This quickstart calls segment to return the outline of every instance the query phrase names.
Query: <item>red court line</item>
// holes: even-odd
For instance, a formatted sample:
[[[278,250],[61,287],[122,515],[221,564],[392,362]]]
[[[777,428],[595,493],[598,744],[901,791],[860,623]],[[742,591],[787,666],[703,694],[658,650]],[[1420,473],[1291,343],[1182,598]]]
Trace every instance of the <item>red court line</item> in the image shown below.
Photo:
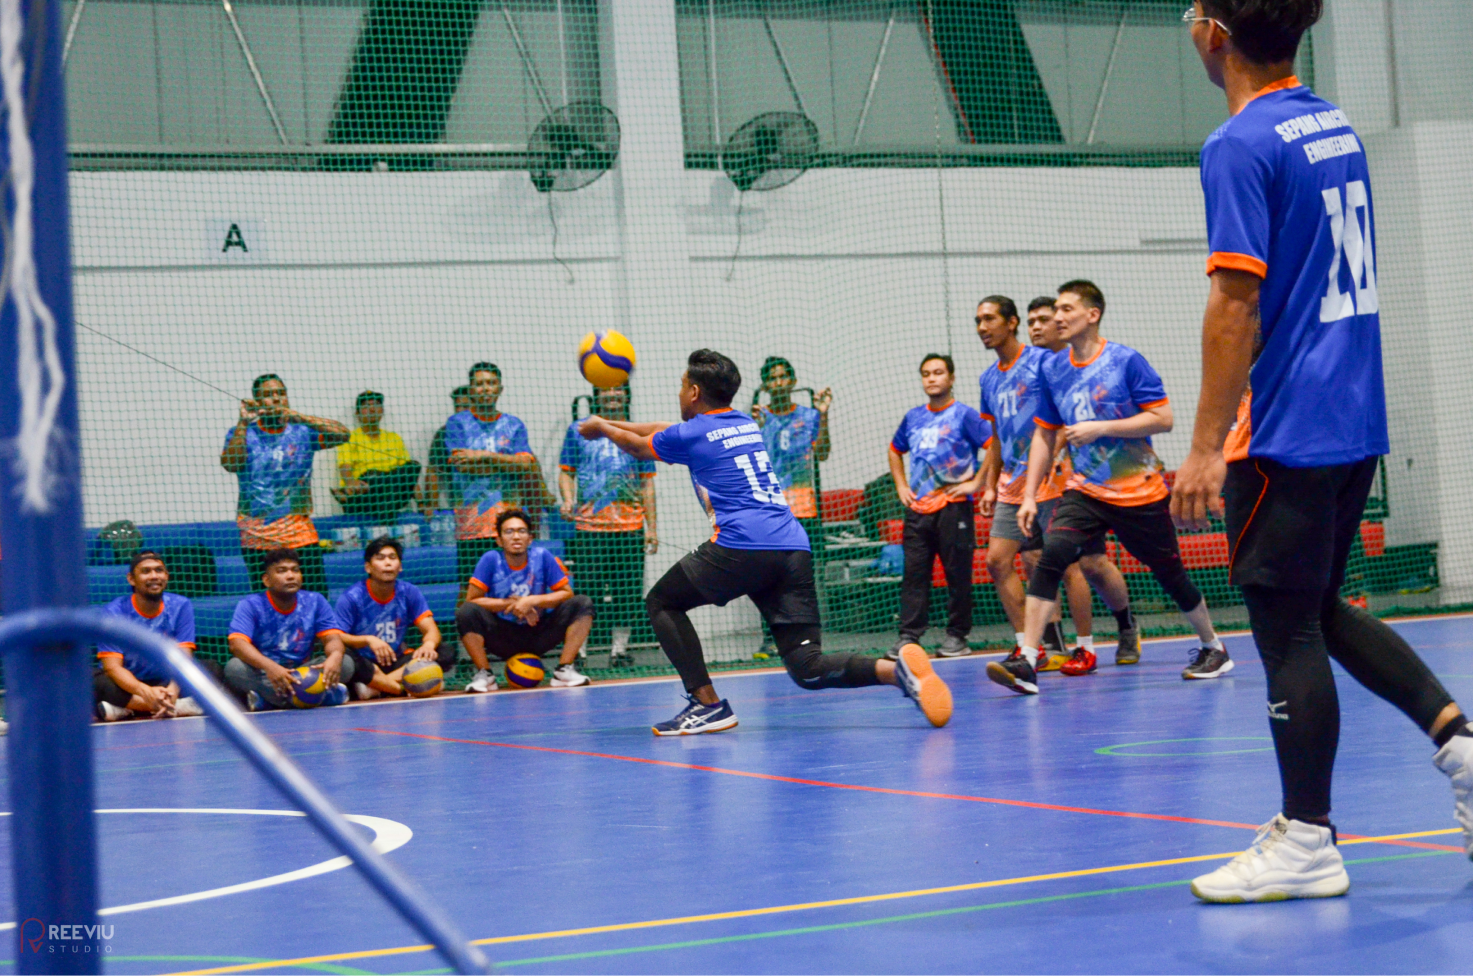
[[[822,781],[663,760],[532,745],[445,737],[383,729],[355,728],[351,731],[391,735],[425,740],[605,759],[648,765],[708,772],[754,779],[864,792],[983,803],[1065,812],[1257,830],[1260,825],[1157,814],[1076,807],[1029,801],[908,790]],[[1380,843],[1434,850],[1462,852],[1463,847],[1404,840],[1387,840]],[[1362,835],[1342,834],[1345,840],[1361,839]]]

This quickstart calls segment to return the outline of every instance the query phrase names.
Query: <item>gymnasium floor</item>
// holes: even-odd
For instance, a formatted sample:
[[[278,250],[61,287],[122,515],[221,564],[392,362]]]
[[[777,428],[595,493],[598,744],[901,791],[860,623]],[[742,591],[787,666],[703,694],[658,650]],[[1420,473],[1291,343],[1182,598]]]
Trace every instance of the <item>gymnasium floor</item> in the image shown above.
[[[1244,846],[1276,809],[1278,784],[1266,726],[1262,671],[1247,637],[1230,638],[1237,671],[1221,681],[1186,684],[1177,675],[1190,646],[1183,640],[1147,644],[1143,665],[1073,680],[1047,674],[1042,697],[1018,699],[985,679],[982,657],[937,663],[958,701],[952,725],[936,731],[892,688],[803,693],[779,672],[717,678],[742,721],[733,733],[670,740],[651,737],[648,726],[681,706],[677,685],[664,681],[262,715],[258,721],[349,813],[368,818],[396,864],[430,891],[505,972],[1473,972],[1473,867],[1460,853],[1447,781],[1430,765],[1430,746],[1402,716],[1339,676],[1345,720],[1337,772],[1337,821],[1354,885],[1348,898],[1254,906],[1199,906],[1186,882]],[[308,870],[334,854],[284,802],[201,719],[97,727],[98,808],[103,848],[103,904],[114,907],[174,898],[174,903],[109,914],[106,968],[111,973],[208,972],[391,973],[447,971],[351,870]],[[1457,696],[1473,702],[1473,617],[1397,623]],[[0,895],[0,918],[13,918],[8,887]],[[238,885],[246,889],[201,899],[197,893]]]

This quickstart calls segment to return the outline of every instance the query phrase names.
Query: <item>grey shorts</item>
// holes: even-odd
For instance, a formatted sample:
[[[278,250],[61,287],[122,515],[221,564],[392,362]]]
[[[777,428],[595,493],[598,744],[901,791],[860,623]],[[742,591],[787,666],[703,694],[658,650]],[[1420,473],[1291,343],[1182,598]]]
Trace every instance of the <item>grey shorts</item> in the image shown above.
[[[1054,498],[1039,503],[1032,536],[1026,538],[1018,526],[1017,517],[1019,505],[999,502],[995,505],[990,537],[1010,540],[1020,543],[1020,551],[1035,551],[1041,549],[1043,540],[1043,532],[1051,518],[1058,499]]]

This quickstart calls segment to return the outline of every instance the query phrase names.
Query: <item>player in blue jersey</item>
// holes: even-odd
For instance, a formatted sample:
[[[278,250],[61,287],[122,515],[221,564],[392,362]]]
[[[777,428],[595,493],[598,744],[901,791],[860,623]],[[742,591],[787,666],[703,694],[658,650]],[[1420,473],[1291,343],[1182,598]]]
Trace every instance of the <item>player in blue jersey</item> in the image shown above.
[[[1341,720],[1331,658],[1368,689],[1399,708],[1433,740],[1435,765],[1451,778],[1465,847],[1473,858],[1473,735],[1460,708],[1400,634],[1338,594],[1381,455],[1389,448],[1380,346],[1373,207],[1367,158],[1344,113],[1299,83],[1292,70],[1299,39],[1320,16],[1321,0],[1201,0],[1186,16],[1209,78],[1225,91],[1231,116],[1205,143],[1200,174],[1206,202],[1211,286],[1203,329],[1203,378],[1191,453],[1179,470],[1172,510],[1182,525],[1204,525],[1225,487],[1232,582],[1241,587],[1267,678],[1269,717],[1284,792],[1281,812],[1263,826],[1251,850],[1192,883],[1195,895],[1209,902],[1236,902],[1341,895],[1350,887],[1330,821],[1332,773]]]
[[[493,655],[504,661],[518,654],[528,653],[540,656],[562,644],[561,660],[549,683],[554,687],[576,687],[589,684],[589,678],[577,671],[576,662],[590,631],[596,609],[588,596],[574,593],[571,576],[561,561],[544,548],[532,546],[531,518],[521,509],[506,509],[497,516],[496,529],[499,547],[482,554],[467,584],[464,601],[455,615],[462,644],[477,669],[466,692],[489,692],[498,687],[487,656]]]
[[[1025,643],[1024,622],[1025,594],[1013,561],[1021,553],[1031,576],[1043,543],[1042,527],[1048,523],[1070,473],[1067,451],[1061,451],[1055,468],[1036,493],[1039,512],[1032,535],[1023,535],[1016,516],[1024,495],[1027,467],[1039,402],[1044,393],[1040,370],[1054,352],[1039,344],[1024,346],[1015,335],[1020,324],[1015,303],[1006,296],[994,295],[980,301],[975,318],[979,338],[998,358],[980,377],[980,414],[995,430],[984,463],[982,514],[992,518],[986,561],[1005,612],[1016,633],[1015,656]],[[1093,538],[1077,562],[1065,572],[1064,583],[1081,643],[1072,656],[1068,655],[1057,606],[1046,628],[1036,671],[1059,670],[1072,677],[1087,674],[1097,669],[1093,645],[1090,583],[1098,587],[1107,605],[1128,606],[1128,593],[1119,570],[1107,559],[1104,537]],[[1053,299],[1035,299],[1029,308],[1030,320],[1053,315]]]
[[[972,566],[975,541],[973,494],[981,488],[983,477],[977,458],[992,434],[976,410],[953,397],[955,367],[951,357],[931,352],[923,357],[919,372],[927,403],[908,410],[890,443],[887,458],[899,501],[906,507],[902,539],[904,566],[901,587],[899,639],[888,656],[894,659],[901,647],[919,641],[928,626],[933,562],[939,557],[946,578],[948,594],[948,623],[939,653],[948,657],[971,653],[966,640],[972,625]],[[908,454],[910,462],[907,476],[905,458]]]
[[[1017,512],[1020,529],[1030,534],[1038,518],[1040,486],[1052,475],[1060,436],[1068,444],[1073,471],[1045,530],[1043,549],[1029,582],[1025,610],[1025,642],[1020,656],[988,664],[988,677],[1018,693],[1037,694],[1036,671],[1039,641],[1055,605],[1062,574],[1099,537],[1112,530],[1124,549],[1146,566],[1196,629],[1201,645],[1183,674],[1184,679],[1211,679],[1226,673],[1234,666],[1213,627],[1206,601],[1185,570],[1168,506],[1169,491],[1150,437],[1173,429],[1172,411],[1160,377],[1140,353],[1099,335],[1106,300],[1099,288],[1087,280],[1072,280],[1059,287],[1054,316],[1070,348],[1047,359],[1039,373],[1044,394],[1039,398],[1023,499]],[[1128,603],[1116,613],[1120,631],[1116,665],[1139,662],[1138,631]]]
[[[715,732],[735,727],[738,721],[728,702],[717,697],[705,664],[701,643],[687,612],[699,606],[725,604],[744,595],[751,598],[770,627],[790,677],[803,688],[857,687],[881,684],[896,685],[919,706],[934,726],[945,725],[951,714],[951,695],[919,645],[911,644],[902,649],[899,662],[879,661],[857,654],[824,654],[821,649],[819,612],[808,537],[790,511],[755,421],[730,406],[742,382],[736,363],[719,353],[704,348],[690,354],[679,392],[681,423],[629,423],[591,417],[580,424],[580,434],[591,439],[605,436],[634,457],[687,465],[694,485],[709,501],[716,533],[674,565],[645,597],[651,623],[664,651],[682,678],[690,704],[672,719],[653,726],[655,735],[670,736]]]
[[[346,684],[355,680],[355,658],[346,655],[341,638],[342,628],[325,596],[303,588],[302,568],[293,550],[281,548],[264,555],[263,590],[240,601],[231,618],[228,642],[232,657],[223,670],[227,686],[245,700],[251,712],[286,707],[298,676],[294,670],[312,659],[315,642],[321,639],[324,655],[313,664],[319,667],[329,690],[321,705],[340,705],[349,699]]]
[[[97,716],[107,722],[139,715],[161,718],[204,714],[192,697],[179,695],[180,687],[167,668],[129,650],[102,643],[98,648],[99,671],[93,679]],[[196,649],[193,605],[187,597],[165,591],[169,581],[168,569],[160,554],[145,550],[132,557],[126,579],[133,592],[115,599],[104,608],[104,613],[133,621],[174,640],[191,656]],[[221,678],[220,666],[207,658],[196,662],[217,680]]]
[[[352,584],[338,599],[334,610],[343,629],[342,642],[356,661],[352,689],[358,699],[372,699],[382,694],[403,695],[402,677],[404,669],[414,661],[436,662],[447,675],[456,664],[455,645],[444,642],[421,590],[411,582],[402,579],[402,544],[394,538],[382,537],[370,541],[364,549],[365,579]],[[405,640],[411,627],[417,628],[422,636],[419,648],[405,650]]]
[[[496,409],[503,389],[500,369],[495,363],[481,362],[469,368],[471,409],[453,414],[446,422],[444,443],[452,471],[452,494],[459,499],[455,509],[458,571],[461,578],[467,577],[482,553],[495,546],[495,519],[501,511],[518,505],[526,495],[541,500],[546,493],[537,459],[531,451],[527,430],[521,419]]]

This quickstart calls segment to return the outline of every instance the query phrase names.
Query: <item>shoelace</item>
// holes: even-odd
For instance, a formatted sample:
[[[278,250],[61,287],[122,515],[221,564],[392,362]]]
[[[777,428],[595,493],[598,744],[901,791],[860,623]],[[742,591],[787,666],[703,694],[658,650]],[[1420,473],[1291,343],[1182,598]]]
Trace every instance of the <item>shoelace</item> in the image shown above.
[[[1227,866],[1230,870],[1247,868],[1255,858],[1264,856],[1283,839],[1287,824],[1280,830],[1277,818],[1259,828],[1250,847],[1232,860]]]
[[[1204,645],[1199,647],[1192,655],[1188,665],[1194,667],[1201,665],[1207,661],[1214,649]]]

